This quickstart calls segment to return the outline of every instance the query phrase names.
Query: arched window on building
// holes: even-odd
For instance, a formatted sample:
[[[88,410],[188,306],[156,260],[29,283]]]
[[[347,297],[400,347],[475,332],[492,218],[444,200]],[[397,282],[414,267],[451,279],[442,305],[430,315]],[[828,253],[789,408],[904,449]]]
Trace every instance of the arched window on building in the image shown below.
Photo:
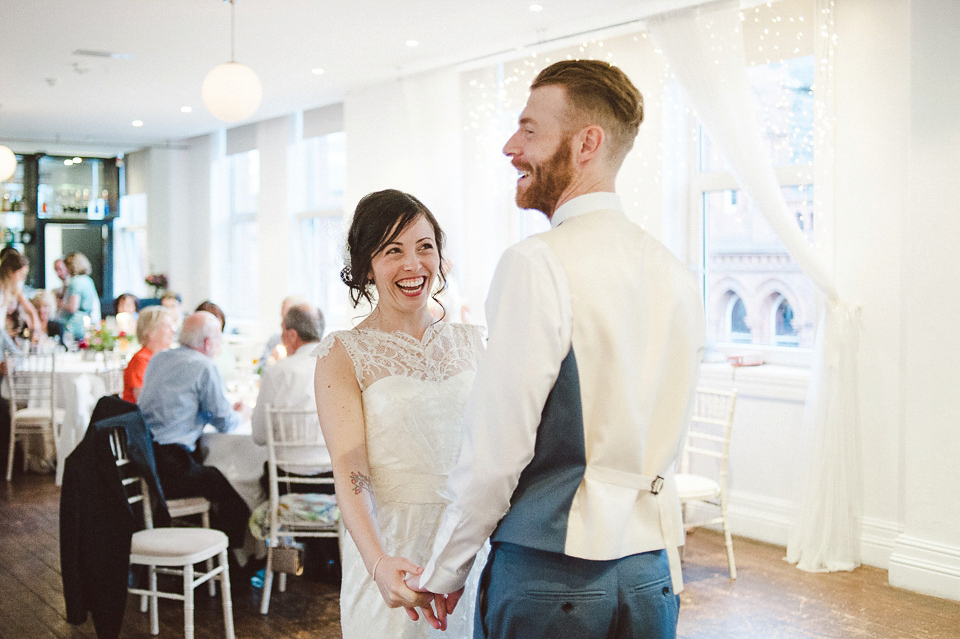
[[[731,292],[728,300],[726,316],[727,318],[728,338],[730,342],[737,343],[752,343],[751,331],[746,322],[746,308],[741,298],[737,295]]]
[[[799,343],[799,336],[793,324],[794,312],[790,304],[784,296],[780,294],[772,306],[773,312],[772,324],[775,326],[775,345],[782,346],[796,347]]]

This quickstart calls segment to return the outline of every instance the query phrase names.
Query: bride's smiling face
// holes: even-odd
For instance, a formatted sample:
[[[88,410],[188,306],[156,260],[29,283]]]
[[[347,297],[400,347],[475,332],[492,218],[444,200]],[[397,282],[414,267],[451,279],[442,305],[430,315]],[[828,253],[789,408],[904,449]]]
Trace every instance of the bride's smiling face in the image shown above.
[[[426,307],[440,267],[440,259],[433,227],[425,217],[420,215],[392,241],[386,245],[372,258],[371,269],[378,296],[378,306],[386,305],[402,312],[410,312]]]

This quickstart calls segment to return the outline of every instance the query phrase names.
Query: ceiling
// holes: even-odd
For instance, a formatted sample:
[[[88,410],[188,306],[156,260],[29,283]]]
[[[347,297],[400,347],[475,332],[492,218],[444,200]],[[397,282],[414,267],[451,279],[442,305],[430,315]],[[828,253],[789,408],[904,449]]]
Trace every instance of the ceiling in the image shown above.
[[[199,89],[208,70],[230,59],[231,8],[224,0],[0,0],[0,142],[20,152],[112,154],[149,146],[166,144],[229,126],[213,118],[202,105]],[[689,2],[680,0],[449,0],[238,0],[235,9],[235,59],[256,71],[263,84],[263,103],[249,121],[261,120],[342,100],[348,90],[419,71],[460,63],[635,20]],[[78,55],[81,50],[117,54],[125,57]],[[544,8],[540,11],[529,10],[534,1]],[[407,46],[408,39],[420,42],[416,47]]]

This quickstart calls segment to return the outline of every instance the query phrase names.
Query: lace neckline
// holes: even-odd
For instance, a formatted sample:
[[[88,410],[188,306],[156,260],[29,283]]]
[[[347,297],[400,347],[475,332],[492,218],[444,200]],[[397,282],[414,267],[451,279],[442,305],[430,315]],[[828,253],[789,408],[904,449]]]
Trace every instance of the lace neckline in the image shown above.
[[[483,349],[482,334],[480,327],[440,322],[428,326],[422,338],[418,339],[403,331],[391,332],[376,328],[357,328],[333,333],[324,338],[316,352],[319,358],[327,356],[335,340],[341,344],[354,365],[357,380],[362,391],[381,378],[389,376],[403,376],[425,381],[443,381],[466,370],[475,370],[477,357]]]
[[[422,346],[427,345],[431,340],[432,334],[438,330],[436,327],[442,326],[443,322],[435,321],[426,328],[422,337],[418,339],[412,335],[402,330],[390,331],[373,327],[355,327],[352,330],[360,332],[376,333],[389,336],[393,336],[399,339]]]

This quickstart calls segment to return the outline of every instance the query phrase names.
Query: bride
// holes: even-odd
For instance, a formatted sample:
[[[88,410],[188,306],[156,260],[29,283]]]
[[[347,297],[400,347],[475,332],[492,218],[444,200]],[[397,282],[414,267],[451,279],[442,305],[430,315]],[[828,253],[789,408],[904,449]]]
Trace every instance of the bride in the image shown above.
[[[392,189],[369,194],[359,202],[349,231],[347,265],[341,274],[356,307],[362,298],[376,307],[354,330],[334,332],[321,342],[315,380],[317,405],[321,426],[332,460],[338,502],[348,534],[342,541],[341,625],[344,639],[447,637],[472,637],[473,606],[479,569],[468,580],[463,603],[457,607],[457,597],[414,592],[403,583],[406,577],[419,574],[430,553],[445,501],[438,494],[458,456],[461,442],[460,419],[483,345],[479,327],[435,321],[428,310],[428,299],[444,287],[441,267],[444,236],[433,214],[415,197]],[[415,623],[417,606],[430,624]]]

